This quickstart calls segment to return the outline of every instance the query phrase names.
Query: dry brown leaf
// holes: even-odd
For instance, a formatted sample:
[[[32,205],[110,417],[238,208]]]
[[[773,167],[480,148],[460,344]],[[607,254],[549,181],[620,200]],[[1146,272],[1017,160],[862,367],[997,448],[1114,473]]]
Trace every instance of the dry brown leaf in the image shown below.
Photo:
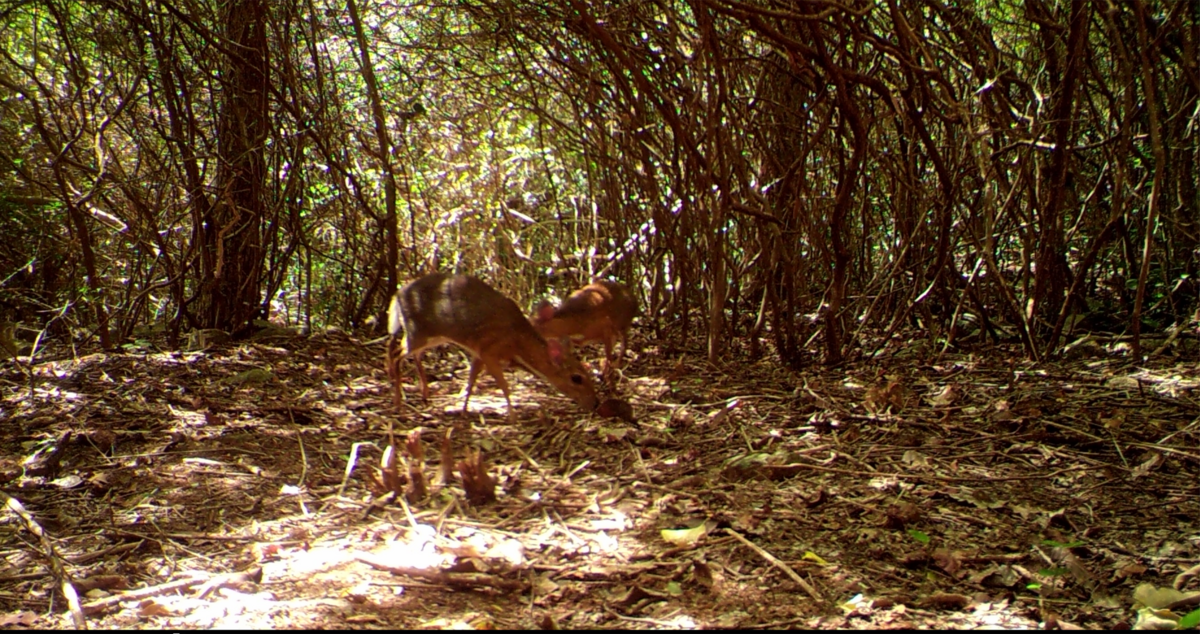
[[[170,616],[174,613],[168,607],[162,604],[155,599],[151,598],[143,601],[138,604],[138,615],[142,617],[165,616]]]
[[[937,407],[943,407],[951,405],[959,400],[961,396],[961,390],[953,384],[948,384],[936,395],[930,399],[931,404]]]
[[[1132,469],[1132,477],[1136,478],[1148,475],[1162,465],[1165,459],[1161,452],[1154,452],[1145,460]]]
[[[966,595],[950,593],[936,593],[926,597],[919,603],[924,607],[935,609],[963,610],[972,604],[973,600]]]
[[[945,548],[938,548],[933,551],[932,556],[937,565],[947,573],[953,577],[958,578],[962,568],[962,564],[957,554]]]

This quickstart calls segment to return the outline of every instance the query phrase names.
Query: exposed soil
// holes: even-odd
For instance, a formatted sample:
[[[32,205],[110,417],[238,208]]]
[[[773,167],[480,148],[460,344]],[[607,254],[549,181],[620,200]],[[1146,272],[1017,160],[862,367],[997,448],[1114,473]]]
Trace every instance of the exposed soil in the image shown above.
[[[934,628],[1129,627],[1136,617],[1133,591],[1139,584],[1200,590],[1200,406],[1194,398],[1200,375],[1196,362],[1161,357],[1134,367],[1113,347],[1067,361],[1031,365],[1017,348],[991,348],[937,355],[920,342],[847,367],[784,371],[775,360],[731,350],[723,367],[714,367],[698,352],[644,342],[628,359],[615,394],[631,402],[636,422],[587,415],[529,374],[512,372],[517,421],[506,421],[503,395],[486,375],[475,388],[469,417],[458,415],[467,368],[456,350],[427,356],[434,397],[425,405],[411,384],[401,412],[394,411],[379,346],[332,334],[309,338],[286,336],[186,353],[135,350],[120,354],[41,352],[37,364],[0,361],[0,490],[11,497],[0,519],[0,625],[11,628],[69,628],[81,616],[91,628],[709,627]],[[410,501],[387,492],[379,466],[392,426],[399,455],[417,426],[425,460],[406,460],[426,478],[428,496]],[[439,454],[449,430],[456,464],[477,450],[496,482],[494,503],[469,503],[457,473],[442,485]],[[72,616],[63,582],[78,592],[79,607]]]

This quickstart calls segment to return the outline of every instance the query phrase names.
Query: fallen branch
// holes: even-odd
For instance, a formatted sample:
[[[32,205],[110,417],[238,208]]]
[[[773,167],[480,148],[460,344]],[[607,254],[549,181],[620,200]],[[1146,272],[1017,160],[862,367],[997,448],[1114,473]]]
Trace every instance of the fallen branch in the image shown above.
[[[0,496],[5,500],[6,506],[20,517],[25,524],[27,529],[37,537],[43,549],[43,556],[47,559],[54,574],[59,583],[63,595],[66,600],[76,629],[87,630],[87,624],[79,602],[78,594],[73,585],[69,574],[64,567],[62,559],[59,555],[42,528],[18,500],[0,492]]]
[[[790,567],[762,548],[745,538],[736,531],[727,528],[726,532],[756,552],[764,559],[781,570],[806,591],[813,599],[819,603],[825,603],[825,599],[805,580],[801,577]]]
[[[247,571],[209,576],[198,576],[193,578],[173,581],[158,585],[126,592],[111,596],[83,605],[82,609],[84,614],[92,615],[127,601],[138,601],[148,598],[176,592],[196,586],[201,586],[196,595],[202,599],[218,588],[247,582],[260,583],[262,579],[262,568],[256,567]]]
[[[81,606],[84,614],[91,615],[102,612],[125,601],[134,601],[170,593],[206,583],[205,578],[193,578],[191,579],[173,581],[158,585],[113,595]]]
[[[407,576],[453,587],[491,587],[510,592],[519,591],[525,591],[529,585],[523,581],[505,579],[482,573],[452,573],[439,570],[433,570],[390,565],[375,561],[364,555],[357,555],[355,559],[374,568],[386,571],[394,575],[400,575]]]

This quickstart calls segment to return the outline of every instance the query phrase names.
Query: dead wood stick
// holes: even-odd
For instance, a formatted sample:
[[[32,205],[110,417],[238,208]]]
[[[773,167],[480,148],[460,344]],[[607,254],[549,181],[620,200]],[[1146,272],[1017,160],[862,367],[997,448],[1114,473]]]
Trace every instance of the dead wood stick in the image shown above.
[[[800,586],[816,601],[820,603],[825,603],[825,599],[816,591],[814,587],[801,577],[790,567],[762,548],[745,538],[736,531],[727,528],[726,532],[734,537],[757,553],[764,559],[781,570]]]
[[[359,448],[364,445],[375,446],[370,442],[357,442],[352,444],[350,455],[345,468],[343,478],[336,494],[339,497],[343,495],[349,479],[353,472],[357,461]]]
[[[208,576],[198,576],[193,578],[173,581],[158,585],[125,592],[82,605],[83,614],[94,614],[126,601],[136,601],[186,589],[196,586],[202,586],[198,593],[199,598],[204,598],[214,590],[218,588],[245,582],[260,583],[262,579],[262,567],[256,567],[246,571]]]
[[[159,533],[155,535],[144,534],[121,529],[107,531],[107,534],[116,537],[129,537],[159,543],[163,538],[188,541],[225,541],[248,542],[258,541],[259,538],[251,536],[219,535],[200,533]]]
[[[48,561],[55,577],[58,581],[76,629],[87,630],[87,624],[79,602],[79,597],[72,583],[71,577],[63,565],[63,561],[40,525],[17,499],[0,492],[0,496],[4,499],[7,507],[21,518],[30,532],[37,537],[43,549],[43,555]]]
[[[524,591],[528,585],[521,581],[504,579],[491,575],[480,573],[453,573],[437,570],[433,570],[390,565],[375,561],[365,555],[357,555],[355,559],[372,567],[389,572],[394,575],[402,575],[425,580],[445,585],[463,587],[492,587],[507,591]]]
[[[86,604],[82,606],[83,612],[89,615],[101,612],[124,601],[134,601],[169,593],[205,583],[206,579],[202,578],[191,578],[193,579],[177,580],[158,585],[126,592],[111,596]]]
[[[202,587],[198,589],[196,594],[198,598],[202,599],[206,598],[209,594],[219,588],[246,583],[261,584],[263,575],[263,569],[257,566],[248,570],[242,572],[217,575],[206,581]]]
[[[850,475],[867,476],[878,478],[888,478],[937,481],[955,483],[1018,481],[1052,479],[1065,473],[1090,470],[1086,467],[1069,467],[1041,475],[988,477],[984,476],[972,477],[956,477],[940,476],[929,474],[915,474],[892,472],[875,472],[827,467],[802,463],[792,463],[781,465],[763,465],[759,467],[771,472],[773,476],[785,476],[804,470],[810,470]],[[1153,445],[1154,450],[1166,451],[1170,449]]]

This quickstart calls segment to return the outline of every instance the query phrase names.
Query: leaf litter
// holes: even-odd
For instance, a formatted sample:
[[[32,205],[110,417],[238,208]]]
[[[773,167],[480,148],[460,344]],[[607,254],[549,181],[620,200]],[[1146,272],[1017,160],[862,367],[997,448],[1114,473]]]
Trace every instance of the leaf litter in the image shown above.
[[[488,379],[481,382],[466,418],[455,412],[467,369],[456,353],[433,355],[434,396],[426,406],[410,385],[402,411],[393,411],[379,348],[337,333],[250,343],[224,342],[199,352],[93,354],[40,361],[28,375],[11,360],[0,364],[0,482],[8,507],[0,522],[0,621],[8,628],[65,626],[82,617],[93,627],[550,628],[987,628],[1179,626],[1195,620],[1200,559],[1200,368],[1166,359],[1135,367],[1120,357],[1029,364],[1015,347],[978,350],[927,362],[897,357],[794,372],[732,353],[724,368],[707,364],[701,350],[645,344],[622,371],[605,417],[585,415],[527,374],[512,373],[518,423],[505,421],[502,395]]]

